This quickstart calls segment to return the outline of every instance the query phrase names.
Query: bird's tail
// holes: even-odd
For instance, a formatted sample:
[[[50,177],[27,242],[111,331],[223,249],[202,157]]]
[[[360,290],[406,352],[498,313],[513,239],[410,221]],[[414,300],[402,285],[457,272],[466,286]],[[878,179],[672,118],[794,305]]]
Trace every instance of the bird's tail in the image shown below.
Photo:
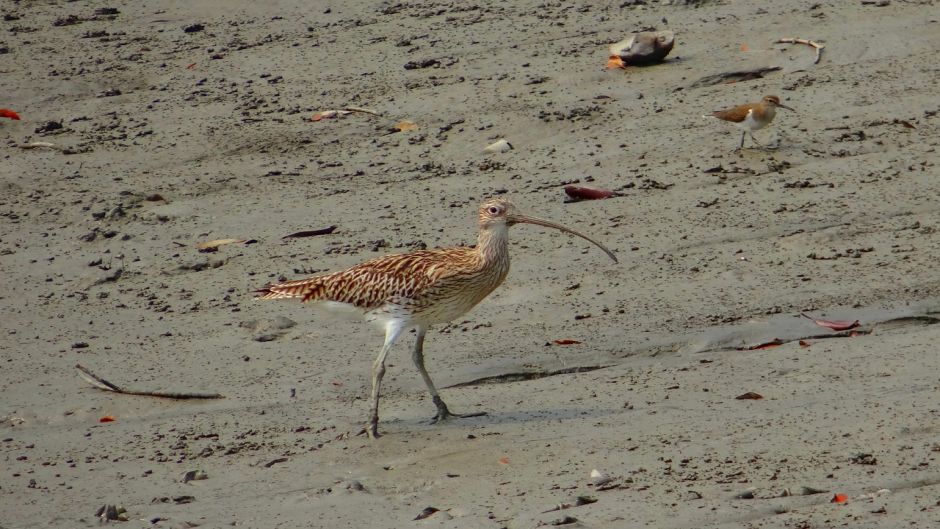
[[[297,298],[304,302],[323,299],[324,291],[324,280],[323,276],[318,276],[299,280],[290,281],[274,284],[269,284],[262,288],[255,291],[255,298],[261,300],[280,299]]]

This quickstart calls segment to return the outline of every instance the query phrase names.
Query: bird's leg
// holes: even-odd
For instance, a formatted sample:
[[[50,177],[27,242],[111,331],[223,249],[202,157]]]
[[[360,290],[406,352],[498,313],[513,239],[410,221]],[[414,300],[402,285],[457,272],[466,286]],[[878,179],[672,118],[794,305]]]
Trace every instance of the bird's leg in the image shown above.
[[[448,408],[440,396],[424,365],[423,344],[427,329],[419,327],[417,331],[416,343],[413,352],[413,360],[427,386],[433,402],[437,409],[437,414],[432,418],[431,423],[434,424],[452,418],[464,418],[481,416],[487,414],[484,412],[479,412],[464,414],[458,414],[450,412]]]
[[[739,151],[743,149],[744,145],[745,138],[746,132],[742,130],[742,134],[740,144],[737,150]]]
[[[758,141],[757,140],[753,133],[750,133],[751,138],[753,142],[762,148],[765,148],[766,146]]]
[[[378,428],[378,410],[381,381],[385,373],[385,361],[389,351],[402,332],[403,327],[394,323],[389,323],[386,327],[386,334],[385,341],[381,350],[372,367],[372,380],[371,409],[370,420],[366,427],[366,431],[370,438],[374,439],[379,437]]]

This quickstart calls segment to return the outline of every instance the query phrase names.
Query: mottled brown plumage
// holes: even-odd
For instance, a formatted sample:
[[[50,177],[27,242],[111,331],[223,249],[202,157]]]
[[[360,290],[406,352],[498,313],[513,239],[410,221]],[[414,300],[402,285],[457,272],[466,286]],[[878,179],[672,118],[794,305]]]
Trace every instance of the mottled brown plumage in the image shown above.
[[[372,412],[367,430],[370,436],[377,437],[379,390],[388,351],[403,331],[414,327],[417,331],[417,340],[413,354],[413,359],[427,386],[438,411],[434,421],[461,416],[450,412],[439,395],[424,366],[423,343],[426,332],[431,326],[448,322],[468,312],[502,283],[509,271],[508,227],[517,223],[529,223],[553,228],[582,237],[600,247],[616,262],[616,257],[601,244],[578,232],[551,222],[517,213],[511,202],[499,197],[483,201],[479,211],[479,233],[476,248],[457,247],[388,255],[367,261],[342,271],[267,286],[258,291],[259,299],[276,299],[295,298],[304,302],[317,301],[343,304],[362,310],[368,319],[380,322],[386,330],[385,344],[373,365],[372,386]]]
[[[759,144],[753,136],[753,131],[761,129],[771,123],[775,117],[777,108],[793,109],[781,103],[778,97],[773,95],[767,95],[759,102],[742,104],[731,108],[712,112],[712,116],[724,121],[733,123],[743,130],[739,149],[743,148],[746,134],[750,134],[755,143]]]

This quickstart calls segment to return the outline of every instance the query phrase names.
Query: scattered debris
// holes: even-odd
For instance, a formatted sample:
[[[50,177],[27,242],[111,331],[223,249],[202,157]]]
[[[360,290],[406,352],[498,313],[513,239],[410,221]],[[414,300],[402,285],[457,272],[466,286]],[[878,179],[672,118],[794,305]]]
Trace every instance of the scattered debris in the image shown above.
[[[49,149],[62,150],[62,148],[55,145],[55,144],[48,142],[42,142],[38,141],[36,142],[27,143],[23,144],[19,144],[18,147],[22,149]]]
[[[390,133],[400,132],[404,132],[414,130],[418,128],[417,124],[415,122],[408,120],[402,120],[392,126],[389,130]]]
[[[513,149],[513,147],[508,141],[504,139],[500,139],[484,148],[484,152],[492,153],[505,152],[509,150]]]
[[[550,509],[542,512],[543,513],[553,512],[581,506],[585,505],[589,505],[597,502],[597,499],[589,496],[578,496],[574,503],[561,503]]]
[[[104,416],[100,418],[99,418],[98,422],[101,423],[108,423],[116,421],[115,417],[108,415],[109,416]]]
[[[553,340],[553,343],[557,345],[572,345],[581,344],[582,342],[576,340],[570,339],[555,339],[557,340]]]
[[[805,39],[797,38],[781,38],[774,42],[777,43],[802,44],[810,46],[815,49],[815,55],[814,64],[818,64],[821,58],[821,52],[825,45],[821,45],[814,41]]]
[[[378,116],[382,116],[379,112],[370,109],[358,107],[345,107],[341,109],[327,110],[315,113],[310,119],[312,121],[320,121],[323,119],[331,119],[347,115],[353,113],[363,113]]]
[[[104,522],[113,521],[129,521],[129,516],[126,510],[123,506],[105,504],[96,511],[95,516]]]
[[[310,237],[331,234],[337,229],[337,225],[332,225],[325,228],[310,230],[304,230],[296,232],[283,236],[282,239]]]
[[[287,462],[288,458],[284,457],[280,457],[267,462],[263,465],[265,468],[269,468],[279,463]]]
[[[199,470],[190,470],[185,473],[182,478],[182,483],[187,483],[191,481],[202,480],[208,479],[208,475],[205,471]]]
[[[433,515],[440,510],[432,506],[428,506],[421,511],[413,520],[422,520],[427,518]]]
[[[738,347],[736,350],[757,350],[771,348],[781,345],[785,342],[779,338],[775,338],[767,342],[760,343],[755,345]]]
[[[763,396],[755,392],[746,392],[746,393],[739,395],[734,398],[737,400],[759,400],[764,398]]]
[[[635,33],[623,40],[609,46],[609,59],[607,63],[607,69],[617,68],[624,69],[628,66],[641,66],[655,64],[663,61],[673,48],[675,40],[673,31],[648,31]]]
[[[838,493],[834,495],[830,501],[832,503],[836,503],[840,504],[845,503],[848,501],[848,495],[842,493]]]
[[[214,393],[190,392],[149,391],[126,389],[122,388],[104,379],[99,377],[89,370],[77,363],[75,368],[78,369],[81,377],[95,387],[102,390],[123,394],[175,399],[213,399],[224,398],[222,394]]]

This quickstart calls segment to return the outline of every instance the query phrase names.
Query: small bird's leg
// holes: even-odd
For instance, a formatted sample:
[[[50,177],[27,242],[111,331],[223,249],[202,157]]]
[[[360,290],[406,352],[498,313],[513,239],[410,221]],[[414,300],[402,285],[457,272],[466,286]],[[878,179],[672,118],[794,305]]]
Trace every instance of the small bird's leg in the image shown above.
[[[434,424],[452,418],[460,418],[475,417],[485,415],[485,412],[479,412],[464,414],[458,414],[450,412],[448,408],[440,396],[424,365],[423,344],[427,329],[420,326],[417,331],[416,343],[413,352],[413,360],[427,386],[433,402],[437,409],[437,413],[430,423]]]
[[[746,131],[742,131],[742,134],[740,144],[738,150],[742,150],[744,146]]]
[[[378,428],[378,410],[381,381],[385,373],[385,361],[389,351],[403,330],[403,327],[394,323],[389,323],[386,327],[386,337],[382,348],[372,367],[372,380],[371,409],[370,420],[366,427],[366,431],[370,438],[374,439],[379,437]]]
[[[763,148],[767,147],[766,146],[758,141],[757,140],[753,133],[750,133],[751,138],[754,143],[759,146]]]

